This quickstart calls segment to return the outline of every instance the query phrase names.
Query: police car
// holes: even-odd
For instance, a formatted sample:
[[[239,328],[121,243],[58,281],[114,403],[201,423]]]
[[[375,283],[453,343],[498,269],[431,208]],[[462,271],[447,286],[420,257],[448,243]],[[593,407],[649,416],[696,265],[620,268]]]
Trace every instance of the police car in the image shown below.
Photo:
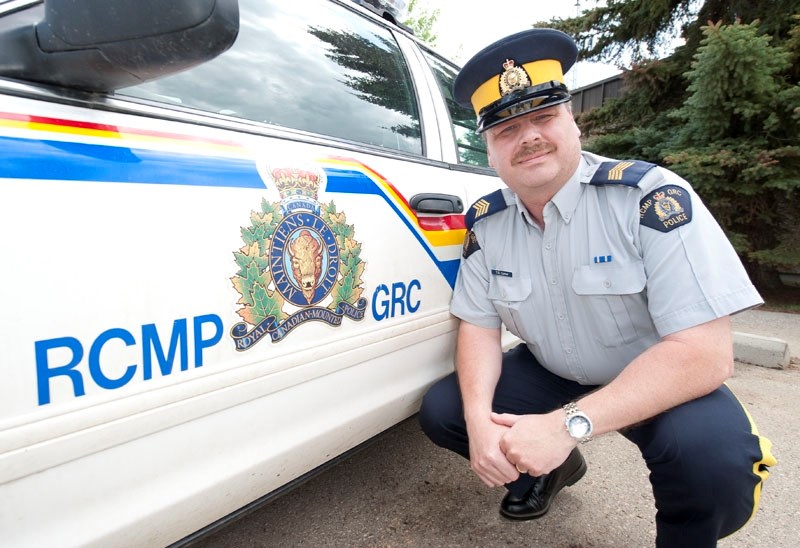
[[[447,310],[464,241],[464,208],[502,184],[487,166],[483,143],[472,131],[475,113],[457,107],[449,93],[457,68],[387,19],[354,2],[255,0],[0,0],[0,307],[0,543],[6,546],[155,546],[185,542],[239,510],[264,501],[414,413],[427,386],[452,369],[456,323]]]

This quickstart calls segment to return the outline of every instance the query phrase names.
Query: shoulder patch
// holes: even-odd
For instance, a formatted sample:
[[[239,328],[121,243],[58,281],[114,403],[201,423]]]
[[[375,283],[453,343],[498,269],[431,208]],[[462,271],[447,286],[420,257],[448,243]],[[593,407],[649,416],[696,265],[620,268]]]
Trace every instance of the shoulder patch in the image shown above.
[[[476,236],[472,230],[468,230],[465,235],[465,238],[463,244],[463,251],[462,256],[465,260],[472,254],[477,251],[481,249]]]
[[[665,185],[651,192],[640,203],[640,224],[665,233],[691,222],[692,214],[691,199],[687,190],[675,185]]]
[[[590,181],[590,184],[596,185],[618,184],[636,187],[646,173],[656,165],[654,164],[642,161],[628,160],[624,161],[617,161],[605,162],[601,164]]]
[[[474,203],[467,212],[465,216],[465,224],[467,229],[470,230],[476,221],[505,209],[507,206],[502,190],[497,190],[483,197]]]

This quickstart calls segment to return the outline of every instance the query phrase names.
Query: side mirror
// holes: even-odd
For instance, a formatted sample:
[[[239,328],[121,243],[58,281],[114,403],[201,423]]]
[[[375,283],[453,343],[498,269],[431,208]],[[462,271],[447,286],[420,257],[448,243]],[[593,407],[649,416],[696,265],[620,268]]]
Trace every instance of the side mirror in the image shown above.
[[[32,26],[22,26],[0,33],[0,76],[98,92],[107,92],[173,74],[212,59],[230,47],[238,34],[239,22],[238,0],[44,0],[44,20]]]

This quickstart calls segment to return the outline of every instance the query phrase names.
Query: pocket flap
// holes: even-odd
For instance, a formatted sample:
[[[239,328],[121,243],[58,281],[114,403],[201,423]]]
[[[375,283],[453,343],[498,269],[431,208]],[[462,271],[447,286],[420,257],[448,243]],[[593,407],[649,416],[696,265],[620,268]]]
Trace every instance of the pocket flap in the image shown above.
[[[646,285],[646,277],[643,262],[612,265],[605,264],[597,266],[587,265],[579,267],[575,270],[572,282],[572,288],[578,295],[623,295],[640,293]]]
[[[512,278],[492,275],[489,281],[488,295],[489,299],[499,301],[522,301],[528,298],[531,292],[531,282],[530,278]]]

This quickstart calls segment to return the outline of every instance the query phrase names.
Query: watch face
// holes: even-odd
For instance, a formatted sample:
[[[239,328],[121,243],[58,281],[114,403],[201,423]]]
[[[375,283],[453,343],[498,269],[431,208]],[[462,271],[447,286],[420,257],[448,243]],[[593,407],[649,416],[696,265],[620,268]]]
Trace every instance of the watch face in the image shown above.
[[[590,433],[591,425],[588,419],[585,417],[578,415],[570,418],[568,428],[571,435],[576,438],[580,438],[584,437]]]

